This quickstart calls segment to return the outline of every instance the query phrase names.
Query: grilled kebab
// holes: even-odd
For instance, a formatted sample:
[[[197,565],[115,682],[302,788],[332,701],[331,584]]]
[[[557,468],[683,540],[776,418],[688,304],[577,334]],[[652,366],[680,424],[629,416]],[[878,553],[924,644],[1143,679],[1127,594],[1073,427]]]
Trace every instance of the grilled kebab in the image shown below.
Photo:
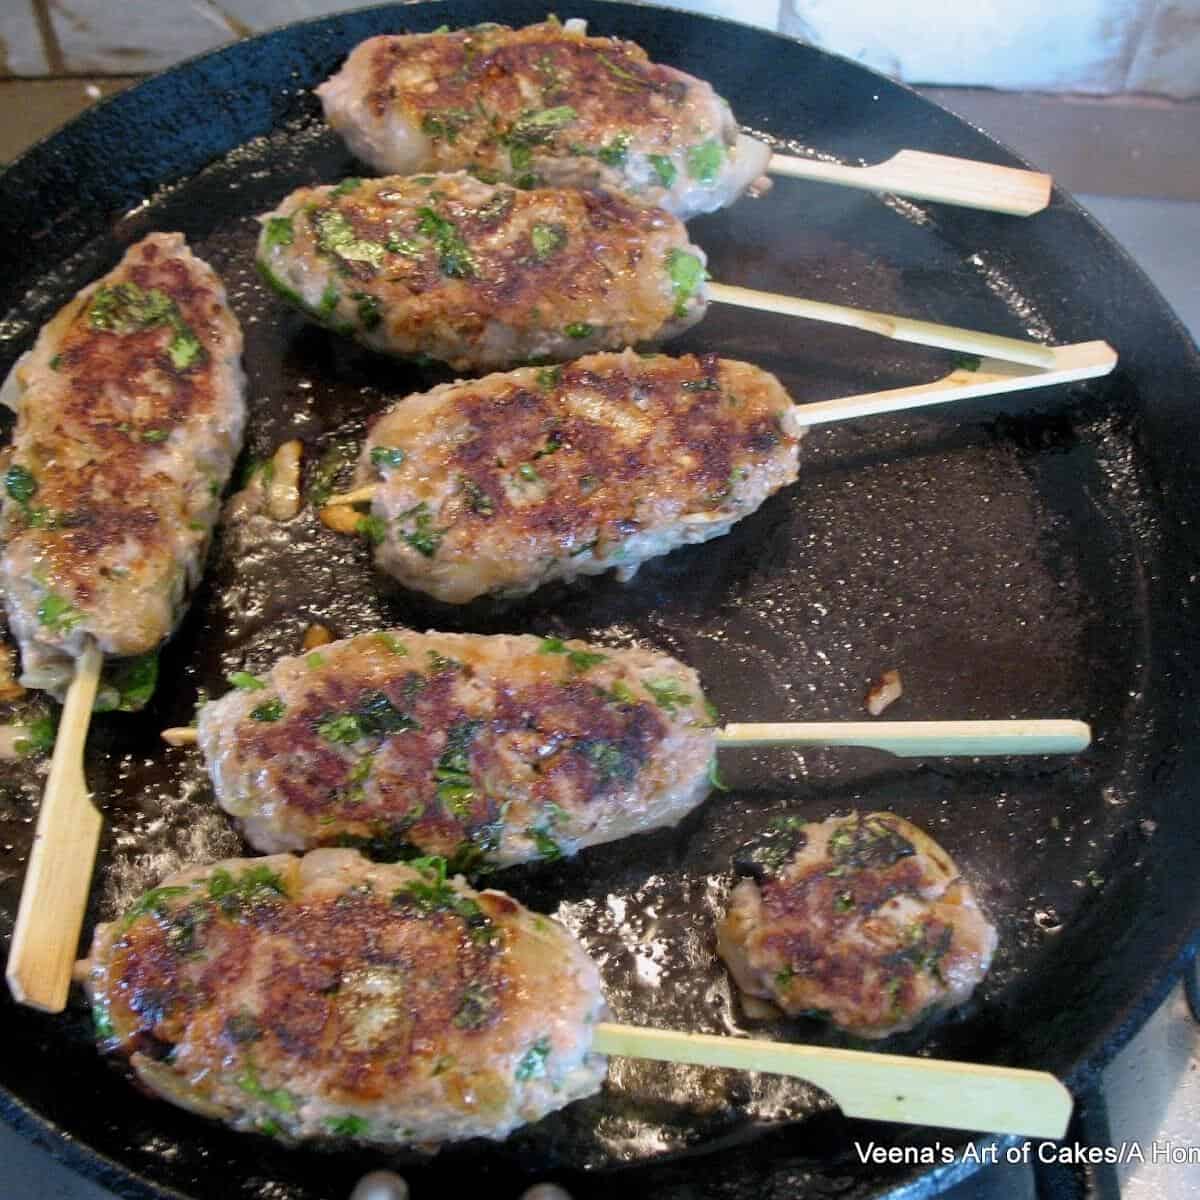
[[[674,824],[705,798],[715,745],[715,723],[694,671],[667,655],[640,649],[617,650],[550,638],[429,633],[395,630],[354,636],[278,662],[264,677],[234,674],[235,690],[199,709],[197,733],[221,806],[236,818],[249,843],[261,851],[301,850],[324,844],[365,847],[376,853],[442,855],[462,869],[553,859],[639,831]]]
[[[522,190],[457,174],[361,180],[295,191],[262,220],[257,262],[266,283],[313,319],[380,352],[441,360],[458,370],[495,369],[534,359],[558,359],[675,336],[699,320],[705,312],[705,257],[676,218],[615,192],[566,189]]]
[[[447,879],[441,860],[405,865],[374,865],[353,850],[330,849],[187,868],[144,894],[115,922],[98,926],[83,973],[102,1047],[127,1057],[138,1079],[154,1093],[191,1111],[288,1140],[336,1138],[386,1144],[433,1143],[479,1136],[502,1138],[518,1126],[600,1089],[606,1059],[590,1051],[593,1024],[607,1012],[597,970],[576,941],[557,922],[530,912],[499,891],[474,892],[458,878]]]
[[[911,1029],[926,1017],[964,1003],[988,970],[998,937],[949,855],[927,835],[904,819],[888,813],[854,814],[817,823],[786,816],[740,856],[734,867],[746,877],[736,886],[718,933],[718,950],[745,995],[771,1001],[790,1016],[817,1016],[859,1037],[879,1038]]]
[[[520,596],[553,579],[565,580],[615,569],[626,579],[647,559],[722,535],[776,491],[796,480],[803,427],[791,419],[793,403],[775,377],[753,366],[713,355],[646,357],[627,351],[589,356],[559,367],[527,368],[446,385],[406,399],[379,418],[370,430],[357,471],[359,484],[377,484],[363,527],[376,543],[377,565],[406,585],[448,602],[462,603],[482,595]]]
[[[617,188],[685,219],[729,205],[765,172],[771,151],[764,143],[740,133],[729,106],[707,83],[675,69],[651,62],[639,45],[615,38],[588,37],[572,22],[549,21],[518,30],[491,24],[455,31],[374,37],[357,46],[338,73],[317,89],[328,121],[358,157],[380,172],[402,174],[463,169],[489,181],[503,180],[521,187],[558,186]]]
[[[245,417],[241,332],[216,273],[190,252],[181,234],[156,232],[130,248],[116,269],[81,292],[43,328],[34,347],[19,359],[0,393],[18,418],[4,480],[2,573],[10,623],[21,650],[23,684],[62,696],[86,639],[94,638],[103,655],[132,660],[150,654],[172,633],[199,578],[225,485],[240,447]],[[143,703],[152,689],[144,688],[123,695],[122,703]]]

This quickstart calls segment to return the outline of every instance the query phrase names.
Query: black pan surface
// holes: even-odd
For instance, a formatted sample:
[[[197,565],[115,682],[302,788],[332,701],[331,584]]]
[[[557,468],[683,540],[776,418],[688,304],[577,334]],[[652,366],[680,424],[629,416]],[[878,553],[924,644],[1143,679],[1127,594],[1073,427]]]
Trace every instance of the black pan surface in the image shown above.
[[[868,680],[894,666],[906,680],[896,719],[1079,715],[1094,724],[1096,744],[1075,761],[902,762],[864,751],[726,753],[722,769],[732,786],[675,829],[593,850],[568,863],[507,872],[494,882],[575,929],[600,964],[619,1020],[844,1045],[813,1022],[753,1026],[739,1010],[714,952],[713,919],[729,886],[731,852],[782,811],[818,819],[855,808],[891,808],[932,831],[977,886],[1002,935],[996,965],[971,1007],[939,1027],[885,1043],[885,1049],[1051,1069],[1080,1091],[1158,1001],[1194,944],[1200,909],[1195,604],[1200,520],[1200,362],[1178,323],[1139,271],[1065,195],[1026,222],[783,180],[766,197],[693,222],[717,279],[1057,342],[1106,338],[1121,350],[1121,367],[1105,381],[814,430],[800,482],[722,540],[653,562],[627,587],[604,578],[504,607],[439,608],[373,575],[364,549],[326,532],[308,511],[288,525],[227,528],[183,630],[163,654],[163,686],[147,713],[97,718],[86,765],[107,819],[89,926],[178,864],[242,852],[191,753],[163,753],[156,731],[189,720],[198,688],[220,693],[226,670],[262,668],[318,619],[344,635],[385,623],[482,631],[533,631],[663,647],[696,665],[726,719],[857,719]],[[356,172],[309,92],[364,36],[495,18],[495,5],[453,0],[352,13],[285,29],[185,64],[102,105],[37,147],[0,177],[0,367],[6,369],[58,307],[150,229],[179,229],[224,276],[246,331],[252,417],[247,455],[263,457],[289,435],[303,438],[308,462],[361,434],[367,414],[446,375],[382,361],[309,327],[266,294],[250,268],[256,215],[294,187]],[[937,1133],[847,1123],[822,1094],[800,1082],[614,1060],[606,1091],[499,1144],[467,1144],[435,1159],[290,1149],[228,1131],[143,1097],[94,1052],[82,1004],[55,1018],[19,1009],[4,995],[3,1113],[76,1166],[127,1195],[315,1200],[343,1195],[360,1172],[388,1161],[406,1172],[418,1197],[484,1188],[509,1197],[535,1179],[558,1178],[578,1196],[763,1197],[928,1195],[971,1168],[925,1172],[860,1164],[852,1139],[923,1145]],[[571,12],[713,82],[745,124],[797,149],[873,162],[907,146],[1013,164],[1014,156],[949,114],[856,65],[750,28],[645,7],[578,2]],[[917,382],[946,372],[951,357],[844,330],[717,308],[677,346],[749,359],[777,373],[799,402]],[[10,935],[41,780],[26,763],[0,780],[0,934]],[[513,25],[543,18],[544,4],[509,0],[502,18]]]

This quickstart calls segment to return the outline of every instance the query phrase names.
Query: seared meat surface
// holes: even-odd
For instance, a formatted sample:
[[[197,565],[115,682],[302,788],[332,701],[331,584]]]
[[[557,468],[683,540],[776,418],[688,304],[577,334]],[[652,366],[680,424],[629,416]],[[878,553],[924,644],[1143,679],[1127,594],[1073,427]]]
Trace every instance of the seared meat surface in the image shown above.
[[[10,624],[21,649],[24,684],[62,694],[86,638],[94,638],[105,656],[129,657],[150,654],[172,633],[201,572],[223,490],[240,447],[245,417],[241,332],[216,273],[190,253],[181,234],[152,234],[131,248],[116,269],[82,292],[43,328],[34,347],[19,360],[3,389],[3,400],[18,413],[3,502],[3,579]]]
[[[963,1004],[987,972],[998,937],[950,857],[918,828],[892,814],[874,813],[811,823],[785,817],[739,860],[738,869],[750,876],[736,886],[718,933],[718,948],[740,988],[749,996],[770,1000],[790,1015],[818,1016],[859,1037],[878,1038],[912,1028],[928,1015]]]
[[[394,631],[359,635],[277,663],[263,679],[235,675],[242,687],[201,708],[197,731],[221,806],[237,818],[247,839],[260,851],[303,849],[322,844],[359,845],[383,854],[437,854],[463,869],[572,855],[581,848],[678,821],[704,799],[714,745],[713,722],[695,672],[666,655],[638,649],[618,650],[529,636],[484,636]]]
[[[705,310],[703,252],[689,242],[682,223],[661,210],[642,207],[620,193],[566,189],[517,190],[511,186],[486,184],[463,173],[344,181],[341,185],[298,189],[262,220],[257,263],[268,284],[312,318],[381,352],[405,356],[427,355],[460,370],[494,369],[533,359],[556,359],[673,336],[700,320]]]
[[[670,67],[654,64],[637,44],[614,38],[588,37],[549,21],[517,30],[493,24],[444,33],[379,36],[358,45],[339,73],[317,89],[328,121],[356,155],[379,171],[399,174],[464,169],[490,180],[503,179],[526,188],[539,185],[618,188],[685,218],[730,204],[767,169],[769,147],[740,133],[729,106],[707,83]]]
[[[162,881],[115,922],[99,926],[84,970],[101,1046],[127,1057],[140,1081],[162,1097],[194,1112],[285,1139],[336,1138],[387,1144],[434,1143],[477,1136],[500,1137],[600,1088],[606,1060],[589,1052],[592,1024],[606,1014],[598,973],[582,949],[560,924],[530,912],[500,891],[476,892],[446,875],[444,862],[376,866],[352,850],[317,850],[301,859],[285,855],[191,867]]]
[[[797,477],[801,428],[791,418],[792,402],[775,377],[750,365],[712,355],[649,358],[628,352],[588,356],[561,367],[528,368],[442,386],[408,398],[380,417],[370,431],[358,472],[359,483],[377,482],[369,530],[377,542],[377,564],[407,586],[459,604],[485,594],[517,596],[548,582],[615,569],[628,579],[643,561],[684,545],[717,537]]]

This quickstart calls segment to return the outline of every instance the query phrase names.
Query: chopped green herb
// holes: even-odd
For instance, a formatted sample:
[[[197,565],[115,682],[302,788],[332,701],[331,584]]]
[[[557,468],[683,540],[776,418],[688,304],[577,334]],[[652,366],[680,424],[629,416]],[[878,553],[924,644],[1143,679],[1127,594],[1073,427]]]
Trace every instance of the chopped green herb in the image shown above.
[[[715,726],[719,724],[720,720],[718,711],[713,703],[705,696],[702,701],[709,726]]]
[[[534,460],[553,454],[563,447],[559,431],[553,430],[548,435],[546,443],[533,454]]]
[[[618,167],[624,163],[629,146],[632,140],[632,135],[626,132],[616,134],[608,145],[601,148],[596,155],[599,160],[609,166]]]
[[[573,122],[577,117],[576,110],[569,106],[558,106],[523,114],[512,127],[507,135],[507,140],[511,143],[527,145],[547,143],[552,140],[555,131]]]
[[[452,146],[456,141],[458,134],[475,119],[471,110],[451,108],[438,113],[426,113],[422,119],[421,128],[426,135],[435,139],[443,139]]]
[[[720,775],[718,762],[715,755],[709,760],[708,771],[708,781],[711,786],[718,791],[727,792],[730,790],[723,780]]]
[[[584,339],[590,337],[594,331],[594,327],[588,323],[582,322],[573,322],[568,324],[564,328],[564,333],[569,337],[575,339]]]
[[[328,1130],[331,1135],[340,1137],[357,1138],[366,1136],[370,1130],[369,1122],[362,1117],[354,1114],[348,1114],[335,1118],[327,1118],[326,1122]]]
[[[252,691],[265,689],[266,683],[257,677],[244,671],[238,671],[226,675],[228,682],[238,689]]]
[[[625,783],[632,783],[637,773],[637,764],[626,748],[616,741],[604,739],[587,739],[577,743],[576,750],[584,756],[595,771],[599,785],[604,786],[615,781]]]
[[[36,479],[28,469],[18,464],[14,464],[8,468],[4,477],[5,487],[8,495],[15,500],[22,504],[26,503],[36,494],[38,487]]]
[[[92,1003],[93,1028],[95,1037],[101,1042],[116,1037],[116,1031],[111,1019],[107,1005],[97,997]]]
[[[430,1075],[435,1077],[454,1067],[456,1061],[453,1056],[445,1055],[438,1058],[434,1064]]]
[[[37,617],[39,624],[54,632],[67,633],[83,620],[83,614],[76,609],[63,597],[51,591],[44,596],[37,608]]]
[[[16,741],[14,747],[19,754],[29,755],[52,751],[56,737],[56,724],[51,716],[43,716],[32,721],[26,726],[27,736]]]
[[[490,495],[478,484],[467,476],[459,476],[459,482],[460,488],[466,498],[468,507],[471,511],[484,516],[491,516],[495,510],[495,505]]]
[[[519,1082],[523,1082],[545,1075],[546,1061],[550,1053],[551,1046],[548,1038],[543,1037],[536,1040],[519,1061],[515,1071],[515,1079]]]
[[[535,223],[531,228],[530,237],[536,259],[544,262],[557,252],[566,244],[568,237],[566,227],[560,224]]]
[[[791,967],[786,967],[775,974],[775,982],[778,987],[783,988],[789,987],[795,976],[795,972]]]
[[[543,638],[539,646],[539,653],[548,654],[564,654],[568,651],[565,642],[561,639],[551,637]]]
[[[158,676],[158,652],[150,653],[121,661],[106,673],[106,678],[93,709],[99,712],[117,710],[127,712],[140,711],[151,698],[156,688]]]
[[[509,148],[511,169],[515,172],[526,172],[532,163],[532,153],[528,145],[518,144],[512,144]],[[518,186],[525,186],[518,180]]]
[[[631,704],[636,703],[636,697],[630,688],[622,680],[618,680],[613,683],[608,695],[613,702],[621,704]]]
[[[539,857],[542,861],[549,862],[557,861],[563,857],[563,851],[556,841],[543,830],[531,829],[527,831],[534,842]]]
[[[364,536],[374,544],[379,545],[385,541],[387,533],[387,526],[385,520],[372,514],[362,516],[356,521],[355,530],[359,535]]]
[[[831,835],[828,842],[829,852],[836,869],[882,869],[916,853],[914,847],[888,824],[880,819],[853,819],[840,825]]]
[[[475,277],[478,272],[477,263],[471,250],[453,222],[441,216],[428,206],[418,209],[419,231],[432,239],[439,254],[440,268],[445,275],[460,278]]]
[[[691,695],[684,691],[677,681],[670,679],[661,679],[657,680],[643,680],[642,683],[658,705],[673,715],[677,708],[691,704],[693,699]]]
[[[370,459],[373,465],[380,467],[399,467],[406,461],[405,451],[399,447],[381,446],[374,446],[370,452]]]
[[[539,368],[536,377],[537,385],[544,390],[551,391],[557,388],[561,380],[561,367],[555,366]]]
[[[356,302],[357,315],[362,328],[369,331],[378,327],[382,320],[382,307],[379,299],[364,292],[353,292],[350,297]]]
[[[50,360],[48,365],[52,371],[58,372],[62,364],[63,354],[55,354]]]
[[[158,289],[143,290],[139,285],[130,281],[100,287],[93,297],[90,309],[90,323],[93,329],[120,334],[126,334],[167,322],[175,309],[174,301],[165,293]]]
[[[497,1000],[491,989],[476,983],[469,983],[465,989],[461,1000],[452,1021],[456,1028],[470,1030],[482,1028],[496,1008]]]
[[[541,477],[533,466],[528,463],[522,463],[518,468],[518,474],[520,478],[528,482],[541,483]]]
[[[326,286],[322,293],[317,310],[318,316],[327,317],[333,314],[340,301],[340,294],[335,284],[331,280]]]
[[[169,430],[159,429],[148,429],[141,432],[141,441],[154,444],[164,442],[169,438],[170,434]]]
[[[430,660],[432,669],[436,672],[462,669],[462,663],[454,659],[444,655],[435,650],[430,650],[427,653]]]
[[[306,663],[309,669],[315,670],[319,669],[325,665],[327,660],[325,656],[318,652],[311,652],[306,657]]]
[[[423,556],[431,558],[435,556],[446,531],[433,528],[432,517],[425,502],[422,502],[402,515],[402,519],[412,518],[414,524],[414,528],[401,534],[404,541],[411,547]]]
[[[725,152],[722,143],[713,138],[703,143],[690,147],[687,152],[686,160],[688,175],[700,183],[707,185],[714,183],[719,175]]]
[[[279,897],[287,898],[288,893],[281,877],[268,867],[259,865],[249,868],[236,877],[225,868],[216,868],[207,880],[207,895],[226,915],[237,918],[242,916],[247,908],[255,907],[264,903],[275,903]]]
[[[293,244],[295,236],[293,222],[290,217],[271,217],[267,220],[264,239],[265,245],[268,249],[275,246],[288,246]]]
[[[675,315],[682,316],[686,314],[689,301],[702,285],[708,276],[703,264],[696,256],[676,248],[670,251],[666,258],[667,271],[672,283],[675,300]]]
[[[677,169],[673,161],[665,155],[651,154],[648,159],[663,188],[671,188],[677,177]]]
[[[496,224],[508,215],[515,203],[515,192],[508,189],[499,191],[485,204],[475,211],[475,217],[480,223],[492,225]]]
[[[355,459],[357,452],[357,446],[353,441],[346,440],[336,442],[323,453],[318,461],[308,488],[307,497],[310,504],[317,508],[323,507],[334,490],[338,477]]]
[[[248,1058],[243,1069],[233,1080],[238,1087],[252,1097],[263,1102],[282,1113],[289,1114],[296,1112],[297,1103],[291,1094],[284,1088],[268,1089],[263,1086],[253,1063]],[[277,1125],[273,1132],[278,1132]]]
[[[407,656],[409,653],[407,646],[393,635],[385,632],[381,632],[374,635],[374,640],[381,644],[392,653],[401,656]]]
[[[957,354],[953,361],[956,368],[971,372],[976,372],[980,369],[982,361],[981,357],[977,355],[967,354]]]
[[[388,235],[384,243],[385,249],[392,253],[397,253],[409,257],[421,257],[424,252],[422,244],[414,239],[402,239],[393,233]]]
[[[332,207],[315,211],[311,218],[317,233],[317,245],[320,252],[350,262],[361,262],[378,269],[382,262],[385,247],[380,243],[359,238],[353,226],[344,213]]]
[[[843,914],[853,910],[855,906],[855,902],[852,893],[848,892],[842,892],[834,897],[833,904],[833,908],[836,913]]]
[[[331,194],[338,197],[346,195],[358,189],[362,183],[362,179],[355,177],[347,177],[333,189]]]
[[[280,720],[284,713],[285,706],[282,700],[277,697],[260,704],[250,711],[251,719],[262,722],[274,722]]]
[[[150,889],[137,899],[122,917],[120,927],[122,931],[126,930],[138,919],[146,915],[165,916],[169,909],[168,901],[188,893],[191,888],[181,885],[170,885]]]

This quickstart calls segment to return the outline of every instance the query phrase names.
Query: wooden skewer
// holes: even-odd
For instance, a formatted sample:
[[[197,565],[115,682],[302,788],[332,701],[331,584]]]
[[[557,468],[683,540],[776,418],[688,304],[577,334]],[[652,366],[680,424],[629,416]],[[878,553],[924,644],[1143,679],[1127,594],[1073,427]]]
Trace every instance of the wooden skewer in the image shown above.
[[[779,723],[727,725],[716,734],[718,747],[787,746],[850,746],[872,748],[902,757],[931,757],[1069,754],[1081,752],[1091,743],[1090,726],[1078,720],[1043,720]],[[197,731],[189,726],[165,729],[160,736],[170,745],[180,747],[197,743]]]
[[[1038,343],[840,305],[777,294],[732,285],[710,282],[707,286],[708,297],[715,302],[851,327],[896,340],[1048,368],[1054,365],[1053,348]]]
[[[8,985],[17,1002],[51,1012],[61,1012],[66,1004],[102,823],[101,815],[91,803],[83,772],[83,753],[104,657],[90,637],[80,655],[64,705],[21,897],[6,972]]]
[[[1047,369],[1033,370],[1004,360],[983,358],[975,370],[960,368],[937,380],[927,383],[799,405],[791,410],[796,424],[809,426],[1011,392],[1049,386],[1103,376],[1112,372],[1119,360],[1116,351],[1103,340],[1048,348],[1052,363]],[[325,508],[345,507],[371,501],[379,484],[366,484],[347,492],[329,496]]]
[[[717,734],[718,747],[791,746],[851,746],[873,748],[901,757],[921,757],[1075,754],[1087,748],[1091,740],[1090,726],[1077,720],[1037,720],[785,723],[729,724]]]
[[[1070,1093],[1053,1075],[1038,1071],[703,1034],[690,1034],[600,1022],[594,1029],[593,1047],[606,1054],[782,1074],[803,1078],[828,1092],[847,1116],[904,1123],[1056,1139],[1064,1135],[1074,1105]]]
[[[905,149],[881,163],[868,166],[850,166],[773,153],[767,167],[768,173],[795,178],[823,181],[844,186],[1026,217],[1048,207],[1053,177],[1047,174],[926,152]]]

